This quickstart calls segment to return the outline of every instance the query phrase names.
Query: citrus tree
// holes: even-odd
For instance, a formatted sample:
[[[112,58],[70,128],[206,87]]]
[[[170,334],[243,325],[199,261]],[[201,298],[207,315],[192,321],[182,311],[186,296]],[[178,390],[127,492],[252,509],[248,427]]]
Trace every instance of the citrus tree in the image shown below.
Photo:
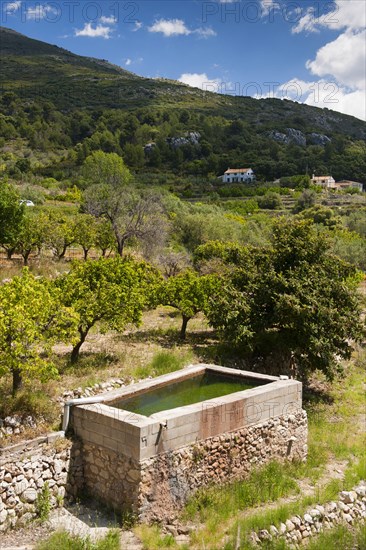
[[[175,276],[170,277],[162,283],[159,293],[159,302],[163,305],[174,307],[182,314],[182,323],[180,333],[180,338],[184,340],[186,336],[187,323],[198,313],[206,310],[209,297],[214,291],[218,281],[216,277],[208,275],[202,277],[196,272],[192,270],[187,270]]]
[[[61,305],[60,298],[60,290],[55,287],[52,282],[36,278],[24,267],[21,276],[16,277],[0,286],[0,375],[12,374],[12,390],[13,396],[21,387],[24,379],[38,379],[44,381],[57,376],[57,370],[52,361],[51,357],[52,347],[55,343],[72,341],[75,336],[78,322],[77,314],[71,309]]]
[[[25,210],[24,204],[20,204],[20,197],[14,186],[4,181],[0,181],[0,244],[6,251],[9,259],[12,256],[16,248],[18,233],[22,224]]]
[[[83,345],[91,328],[98,322],[102,331],[112,329],[121,331],[129,324],[139,325],[141,319],[142,311],[146,308],[152,306],[156,300],[156,289],[159,278],[158,272],[148,264],[144,262],[138,262],[129,257],[123,258],[118,257],[109,259],[103,257],[95,261],[90,260],[80,263],[74,263],[71,271],[58,279],[57,284],[61,290],[64,305],[73,308],[79,316],[79,322],[78,327],[79,337],[71,353],[71,363],[77,362],[81,346]]]

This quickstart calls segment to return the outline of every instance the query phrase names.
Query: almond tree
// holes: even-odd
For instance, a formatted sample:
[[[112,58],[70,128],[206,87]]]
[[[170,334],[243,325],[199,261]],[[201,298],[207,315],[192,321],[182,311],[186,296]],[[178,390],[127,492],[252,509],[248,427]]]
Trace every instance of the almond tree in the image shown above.
[[[128,169],[124,164],[123,159],[114,153],[105,153],[98,151],[86,159],[84,167],[84,178],[93,185],[88,186],[84,194],[83,208],[85,212],[99,218],[108,220],[112,229],[115,238],[116,246],[119,256],[123,255],[126,243],[133,238],[146,242],[151,246],[163,240],[166,230],[160,195],[155,192],[138,192],[131,185],[132,177]]]

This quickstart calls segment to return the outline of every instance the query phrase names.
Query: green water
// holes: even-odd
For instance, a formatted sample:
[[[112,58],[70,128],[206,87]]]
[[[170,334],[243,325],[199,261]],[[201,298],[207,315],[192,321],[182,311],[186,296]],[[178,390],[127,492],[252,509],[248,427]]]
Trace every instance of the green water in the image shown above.
[[[145,416],[149,416],[154,413],[200,402],[206,400],[224,396],[232,393],[256,387],[262,384],[257,381],[254,383],[246,379],[242,379],[235,377],[226,376],[211,372],[206,372],[205,374],[197,376],[161,387],[149,390],[139,395],[116,402],[112,406]]]

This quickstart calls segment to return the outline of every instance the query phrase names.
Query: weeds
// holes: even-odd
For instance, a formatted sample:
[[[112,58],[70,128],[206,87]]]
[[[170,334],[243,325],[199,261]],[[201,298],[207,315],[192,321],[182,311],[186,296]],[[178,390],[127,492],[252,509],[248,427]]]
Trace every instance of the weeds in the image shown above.
[[[38,517],[41,522],[44,522],[48,520],[51,508],[51,498],[49,485],[46,481],[40,492],[38,493],[36,501],[36,512]]]
[[[167,548],[184,550],[184,547],[177,545],[172,535],[162,535],[158,526],[140,525],[135,528],[135,532],[142,542],[143,546],[143,550],[157,550],[163,548]]]
[[[215,516],[215,521],[220,522],[228,519],[234,514],[264,502],[273,501],[290,494],[296,494],[300,491],[296,482],[284,466],[276,462],[272,462],[262,468],[254,470],[247,480],[233,483],[226,486],[213,487],[210,489],[203,489],[197,493],[188,503],[185,510],[186,517],[192,519],[198,514],[199,518],[201,522],[208,520],[211,516]]]
[[[157,352],[149,364],[137,367],[132,374],[136,378],[145,378],[149,376],[158,376],[179,370],[189,363],[192,356],[192,354],[185,352],[180,352],[172,350],[173,351],[165,351]]]
[[[89,538],[84,538],[77,536],[73,536],[63,531],[52,534],[47,540],[40,543],[35,547],[35,550],[122,550],[120,542],[119,534],[117,530],[111,530],[102,540],[93,543]]]

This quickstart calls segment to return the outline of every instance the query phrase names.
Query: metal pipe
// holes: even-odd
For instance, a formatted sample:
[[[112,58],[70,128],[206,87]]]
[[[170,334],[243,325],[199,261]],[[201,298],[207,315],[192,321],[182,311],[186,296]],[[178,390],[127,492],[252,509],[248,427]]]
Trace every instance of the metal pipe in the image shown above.
[[[91,397],[81,398],[70,400],[64,403],[64,410],[62,428],[63,431],[66,432],[68,427],[70,416],[70,410],[71,406],[77,405],[90,404],[99,403],[105,401],[106,397],[105,396],[97,396]]]

